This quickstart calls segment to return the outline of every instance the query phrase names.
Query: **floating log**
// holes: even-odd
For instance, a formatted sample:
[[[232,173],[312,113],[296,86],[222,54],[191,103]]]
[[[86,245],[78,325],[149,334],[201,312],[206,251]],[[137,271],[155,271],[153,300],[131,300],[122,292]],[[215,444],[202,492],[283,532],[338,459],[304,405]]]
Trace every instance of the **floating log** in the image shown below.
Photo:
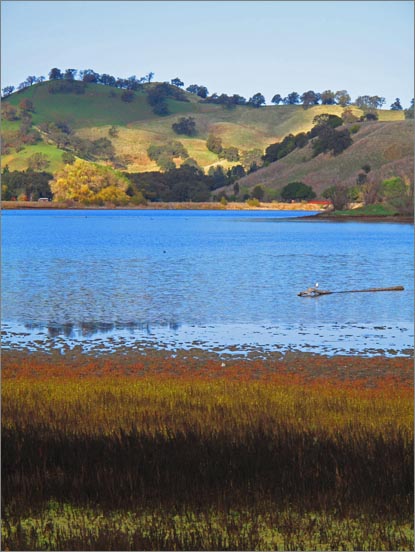
[[[317,297],[323,295],[335,294],[348,293],[356,293],[373,292],[396,291],[403,291],[405,287],[401,286],[392,286],[394,287],[377,288],[373,288],[358,290],[331,291],[326,290],[322,290],[315,288],[309,288],[306,290],[299,293],[298,292],[298,296],[305,297]]]

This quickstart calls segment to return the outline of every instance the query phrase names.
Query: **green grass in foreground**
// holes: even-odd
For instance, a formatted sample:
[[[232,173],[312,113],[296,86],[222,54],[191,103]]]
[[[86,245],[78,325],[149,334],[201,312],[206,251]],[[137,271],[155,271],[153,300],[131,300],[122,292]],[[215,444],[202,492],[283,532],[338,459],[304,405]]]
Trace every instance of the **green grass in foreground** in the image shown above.
[[[3,523],[2,532],[3,547],[15,550],[340,550],[413,550],[413,529],[410,523],[404,524],[388,519],[372,519],[363,513],[358,512],[346,519],[339,518],[336,513],[314,512],[296,512],[290,509],[281,509],[274,503],[257,505],[241,509],[208,507],[197,510],[187,510],[182,507],[143,509],[136,511],[107,511],[86,507],[82,508],[50,501],[43,509],[21,519],[9,519]]]

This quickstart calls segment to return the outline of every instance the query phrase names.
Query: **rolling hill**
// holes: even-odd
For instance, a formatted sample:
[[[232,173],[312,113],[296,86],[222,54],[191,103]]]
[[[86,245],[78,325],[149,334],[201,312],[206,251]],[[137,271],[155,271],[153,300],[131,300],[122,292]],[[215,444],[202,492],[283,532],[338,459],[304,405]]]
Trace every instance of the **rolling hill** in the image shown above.
[[[414,166],[414,147],[413,120],[388,122],[370,122],[361,125],[361,129],[352,136],[353,144],[339,155],[335,156],[329,153],[325,153],[313,158],[310,144],[302,149],[297,149],[285,157],[239,180],[240,187],[252,188],[259,184],[268,189],[279,189],[291,182],[300,181],[312,187],[318,195],[331,185],[341,184],[351,186],[356,183],[356,178],[364,165],[369,165],[371,169],[371,177],[380,181],[395,176],[405,176],[413,180]]]
[[[42,82],[15,93],[1,103],[17,107],[23,99],[32,100],[34,107],[32,118],[34,127],[38,128],[42,123],[65,121],[80,138],[91,140],[110,138],[117,158],[121,162],[123,169],[132,172],[157,171],[159,166],[147,156],[147,150],[150,145],[161,145],[173,140],[180,141],[194,160],[207,172],[210,167],[220,165],[226,168],[239,163],[226,161],[206,148],[207,136],[212,133],[220,137],[224,147],[237,147],[240,153],[256,149],[264,150],[271,144],[282,140],[286,135],[309,131],[312,127],[314,116],[324,113],[341,115],[343,108],[336,105],[320,105],[305,109],[301,106],[286,105],[261,107],[237,106],[231,109],[218,105],[202,102],[198,96],[184,91],[187,101],[167,100],[170,114],[166,116],[155,115],[147,100],[147,93],[156,84],[147,84],[137,92],[132,102],[121,101],[122,90],[91,83],[87,85],[84,94],[65,93],[51,94],[48,90],[48,82]],[[279,188],[292,180],[301,180],[313,186],[317,192],[340,180],[352,183],[362,164],[369,163],[374,171],[387,176],[397,170],[413,171],[413,121],[405,121],[403,111],[380,110],[379,121],[360,124],[360,131],[353,135],[353,145],[336,158],[326,153],[312,159],[310,146],[293,152],[283,159],[253,173],[241,180],[240,184],[249,188],[261,183],[268,188]],[[28,158],[37,151],[48,156],[50,164],[48,170],[54,172],[63,165],[61,149],[43,133],[41,142],[16,149],[11,148],[3,156],[3,166],[8,165],[10,170],[23,170],[27,168]],[[183,116],[191,116],[196,124],[195,136],[176,135],[171,126]],[[5,132],[18,130],[20,122],[3,119],[2,128]],[[109,138],[108,132],[112,126],[117,126],[117,136]],[[353,112],[358,116],[363,113],[352,105]],[[184,161],[175,159],[176,167]]]

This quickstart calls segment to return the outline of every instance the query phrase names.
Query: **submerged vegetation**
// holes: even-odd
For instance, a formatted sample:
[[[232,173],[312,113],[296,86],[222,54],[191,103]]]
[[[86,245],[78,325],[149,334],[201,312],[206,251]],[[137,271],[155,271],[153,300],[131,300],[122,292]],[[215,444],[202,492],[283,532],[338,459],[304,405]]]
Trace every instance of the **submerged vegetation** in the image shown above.
[[[384,367],[370,373],[343,369],[326,376],[330,362],[315,373],[307,369],[307,356],[296,363],[294,372],[288,362],[233,362],[224,364],[214,360],[187,361],[183,358],[85,359],[75,364],[55,357],[17,356],[6,354],[2,389],[3,411],[3,544],[10,549],[221,550],[274,549],[373,550],[412,549],[413,477],[413,400],[409,361],[392,362],[396,377],[384,377]]]

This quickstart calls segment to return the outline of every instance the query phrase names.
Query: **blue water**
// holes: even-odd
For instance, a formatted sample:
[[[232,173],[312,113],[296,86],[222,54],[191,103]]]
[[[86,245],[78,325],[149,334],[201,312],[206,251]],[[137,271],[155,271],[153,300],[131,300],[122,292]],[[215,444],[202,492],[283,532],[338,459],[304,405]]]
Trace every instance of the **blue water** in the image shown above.
[[[81,344],[83,348],[154,347],[182,348],[199,347],[221,351],[262,349],[271,350],[307,350],[326,353],[373,354],[380,350],[388,354],[410,354],[413,343],[413,228],[410,224],[313,221],[297,219],[305,212],[223,211],[44,211],[13,211],[2,212],[2,314],[4,347],[51,348]],[[299,298],[296,293],[316,283],[323,289],[341,290],[404,285],[404,292],[331,295],[315,299]]]

